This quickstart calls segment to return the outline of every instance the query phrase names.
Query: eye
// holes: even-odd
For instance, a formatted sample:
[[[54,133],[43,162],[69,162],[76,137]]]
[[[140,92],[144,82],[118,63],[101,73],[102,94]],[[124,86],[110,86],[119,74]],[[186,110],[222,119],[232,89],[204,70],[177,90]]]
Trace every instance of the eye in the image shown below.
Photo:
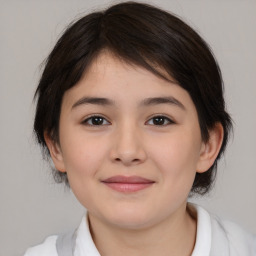
[[[97,115],[93,116],[92,116],[86,119],[82,122],[82,124],[90,126],[99,126],[108,125],[111,123],[105,119],[105,118],[101,116],[95,116]]]
[[[172,124],[175,122],[173,121],[169,118],[168,118],[165,116],[156,116],[152,118],[147,121],[147,124],[152,125],[161,126],[165,126],[171,124]]]

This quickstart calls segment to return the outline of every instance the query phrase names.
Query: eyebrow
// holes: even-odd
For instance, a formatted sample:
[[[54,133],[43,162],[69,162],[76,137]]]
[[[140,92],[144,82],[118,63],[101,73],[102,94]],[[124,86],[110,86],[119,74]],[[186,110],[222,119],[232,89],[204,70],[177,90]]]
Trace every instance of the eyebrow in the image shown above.
[[[142,101],[140,105],[147,106],[157,105],[161,104],[165,104],[174,105],[179,107],[184,110],[186,109],[184,105],[178,100],[175,98],[171,96],[167,97],[159,97],[147,98]]]
[[[72,105],[72,109],[78,106],[86,104],[100,105],[105,106],[109,106],[116,105],[113,103],[115,102],[111,100],[106,98],[94,97],[84,97],[80,99],[77,102]]]
[[[177,106],[184,110],[185,110],[185,106],[179,101],[175,98],[171,96],[167,97],[157,97],[147,98],[142,101],[139,105],[142,106],[152,106],[162,104],[167,104]],[[77,107],[77,106],[90,104],[95,105],[107,106],[111,106],[115,105],[115,102],[112,100],[107,98],[95,97],[84,97],[80,99],[72,105],[72,109]]]

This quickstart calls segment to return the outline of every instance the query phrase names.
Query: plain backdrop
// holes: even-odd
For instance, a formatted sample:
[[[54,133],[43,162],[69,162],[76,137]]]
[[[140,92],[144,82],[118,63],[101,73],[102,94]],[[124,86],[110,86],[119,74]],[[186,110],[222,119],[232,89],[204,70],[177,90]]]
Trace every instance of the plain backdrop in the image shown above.
[[[32,133],[32,127],[34,111],[33,96],[41,72],[40,64],[44,60],[65,27],[75,18],[96,9],[105,7],[117,1],[99,0],[15,0],[0,0],[0,161],[1,165],[0,176],[0,256],[14,256],[23,255],[26,248],[42,242],[46,236],[66,231],[76,226],[80,221],[84,211],[70,191],[64,189],[62,185],[56,185],[53,180],[48,166],[42,159],[39,149],[34,140]],[[256,1],[242,0],[152,0],[148,2],[164,8],[177,14],[197,30],[210,45],[214,52],[222,70],[226,89],[225,93],[228,109],[234,120],[234,137],[228,147],[225,157],[219,166],[217,182],[215,188],[209,196],[192,200],[202,205],[212,212],[236,222],[255,233],[256,229],[256,100]]]

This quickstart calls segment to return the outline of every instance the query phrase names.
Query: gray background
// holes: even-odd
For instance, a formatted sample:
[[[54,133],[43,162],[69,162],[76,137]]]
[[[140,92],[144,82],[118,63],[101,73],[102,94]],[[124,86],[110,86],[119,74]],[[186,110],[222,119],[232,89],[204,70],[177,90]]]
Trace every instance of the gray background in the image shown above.
[[[32,124],[34,109],[32,98],[40,73],[39,65],[47,55],[66,25],[75,18],[86,12],[105,6],[114,2],[98,0],[47,0],[41,1],[19,0],[0,0],[0,132],[0,161],[1,165],[0,184],[0,256],[11,256],[22,255],[27,247],[40,243],[46,236],[65,231],[79,223],[84,210],[76,201],[72,193],[64,189],[62,185],[57,185],[53,182],[49,168],[42,159],[39,148],[35,144],[32,134]],[[256,83],[256,1],[242,0],[181,0],[177,1],[163,0],[154,0],[153,3],[179,15],[202,35],[211,46],[218,60],[223,73],[226,90],[226,97],[228,108],[235,122],[234,139],[229,145],[225,158],[220,165],[216,186],[211,195],[202,199],[193,199],[214,213],[237,222],[252,232],[256,232],[256,185]]]

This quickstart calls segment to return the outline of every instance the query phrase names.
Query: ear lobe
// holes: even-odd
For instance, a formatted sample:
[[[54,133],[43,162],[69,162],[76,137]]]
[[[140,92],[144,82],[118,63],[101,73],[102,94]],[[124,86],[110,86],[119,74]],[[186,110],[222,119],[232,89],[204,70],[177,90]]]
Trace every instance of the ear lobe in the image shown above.
[[[44,138],[51,156],[51,157],[56,169],[61,172],[66,172],[62,154],[60,146],[57,142],[53,141],[53,140],[49,135],[49,134],[45,132],[44,134]]]
[[[209,139],[207,142],[203,143],[202,148],[200,153],[200,157],[197,166],[197,171],[198,173],[202,173],[208,170],[213,164],[218,155],[219,152],[222,145],[224,133],[222,124],[221,123],[217,123],[212,130],[209,131]]]

